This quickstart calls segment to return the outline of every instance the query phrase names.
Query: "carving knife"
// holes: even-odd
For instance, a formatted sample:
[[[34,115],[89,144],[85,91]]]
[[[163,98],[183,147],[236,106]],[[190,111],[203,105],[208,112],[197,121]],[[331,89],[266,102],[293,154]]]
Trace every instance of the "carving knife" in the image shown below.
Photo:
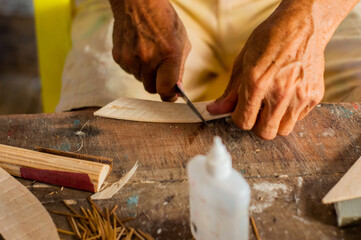
[[[197,110],[193,104],[186,95],[183,90],[179,87],[178,82],[175,86],[175,90],[183,99],[191,109],[202,121],[202,122],[208,126],[208,125],[206,121],[202,116],[198,110]]]

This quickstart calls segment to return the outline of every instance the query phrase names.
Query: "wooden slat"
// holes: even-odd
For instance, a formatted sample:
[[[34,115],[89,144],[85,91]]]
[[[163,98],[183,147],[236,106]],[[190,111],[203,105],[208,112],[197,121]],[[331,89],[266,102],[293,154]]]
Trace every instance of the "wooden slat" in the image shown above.
[[[187,104],[181,103],[160,102],[154,101],[122,97],[110,103],[94,113],[95,116],[127,120],[146,122],[175,123],[196,123],[202,121],[197,116],[190,108]],[[194,105],[206,121],[225,117],[231,114],[211,115],[206,109],[206,105],[212,101],[208,101],[206,102],[196,102]]]

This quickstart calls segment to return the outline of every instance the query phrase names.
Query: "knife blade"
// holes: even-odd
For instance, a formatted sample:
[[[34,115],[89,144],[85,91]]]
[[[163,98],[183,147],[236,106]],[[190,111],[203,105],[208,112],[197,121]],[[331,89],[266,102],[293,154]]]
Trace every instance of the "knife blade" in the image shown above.
[[[177,83],[175,86],[175,90],[191,109],[201,120],[204,124],[208,126],[207,122],[206,121],[202,116],[200,113],[189,99],[184,92],[179,86]]]

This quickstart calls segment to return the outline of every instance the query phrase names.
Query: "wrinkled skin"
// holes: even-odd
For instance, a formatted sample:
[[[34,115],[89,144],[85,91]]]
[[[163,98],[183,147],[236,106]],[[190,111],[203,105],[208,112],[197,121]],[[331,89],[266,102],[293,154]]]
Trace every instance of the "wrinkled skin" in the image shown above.
[[[184,69],[184,64],[191,47],[185,28],[168,0],[115,0],[110,1],[114,15],[113,46],[113,59],[127,72],[133,74],[135,78],[143,82],[144,88],[151,93],[158,93],[161,97],[163,101],[175,101],[178,97],[174,89],[175,84],[181,81]]]
[[[270,140],[278,135],[288,135],[293,129],[297,121],[306,116],[312,108],[320,102],[324,93],[324,58],[323,53],[327,43],[340,22],[346,17],[358,0],[283,0],[274,13],[254,30],[241,52],[235,60],[230,81],[223,95],[213,103],[207,106],[207,110],[213,114],[221,114],[233,111],[232,118],[235,124],[244,130],[254,129],[257,135],[264,139]],[[142,81],[147,91],[153,93],[159,93],[162,99],[166,101],[174,101],[177,97],[172,86],[181,81],[185,61],[190,49],[190,45],[185,29],[167,0],[110,0],[115,17],[113,57],[122,68]]]
[[[208,111],[214,114],[220,114],[233,111],[232,118],[235,124],[246,131],[255,127],[256,134],[265,139],[272,139],[277,135],[288,135],[292,130],[297,120],[301,119],[316,105],[321,101],[324,93],[324,81],[323,77],[324,65],[324,59],[323,52],[326,45],[315,31],[316,31],[312,18],[308,17],[307,11],[299,11],[294,13],[292,19],[276,12],[254,30],[241,52],[235,61],[230,81],[224,95],[208,106]]]

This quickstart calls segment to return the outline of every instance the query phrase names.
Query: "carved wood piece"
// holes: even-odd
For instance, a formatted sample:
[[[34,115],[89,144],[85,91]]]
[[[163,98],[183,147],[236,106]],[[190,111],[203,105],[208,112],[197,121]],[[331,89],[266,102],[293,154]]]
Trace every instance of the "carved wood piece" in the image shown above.
[[[122,97],[108,104],[94,113],[95,116],[126,120],[146,122],[173,123],[196,123],[201,121],[186,103],[179,103],[161,102],[146,100]],[[193,102],[194,105],[206,121],[230,116],[231,113],[216,115],[211,115],[206,109],[206,105],[213,101],[207,101],[205,102]]]
[[[35,239],[42,240],[54,239],[55,240],[59,239],[55,225],[49,214],[40,202],[29,190],[0,167],[0,232],[4,239],[18,240],[31,240]]]

